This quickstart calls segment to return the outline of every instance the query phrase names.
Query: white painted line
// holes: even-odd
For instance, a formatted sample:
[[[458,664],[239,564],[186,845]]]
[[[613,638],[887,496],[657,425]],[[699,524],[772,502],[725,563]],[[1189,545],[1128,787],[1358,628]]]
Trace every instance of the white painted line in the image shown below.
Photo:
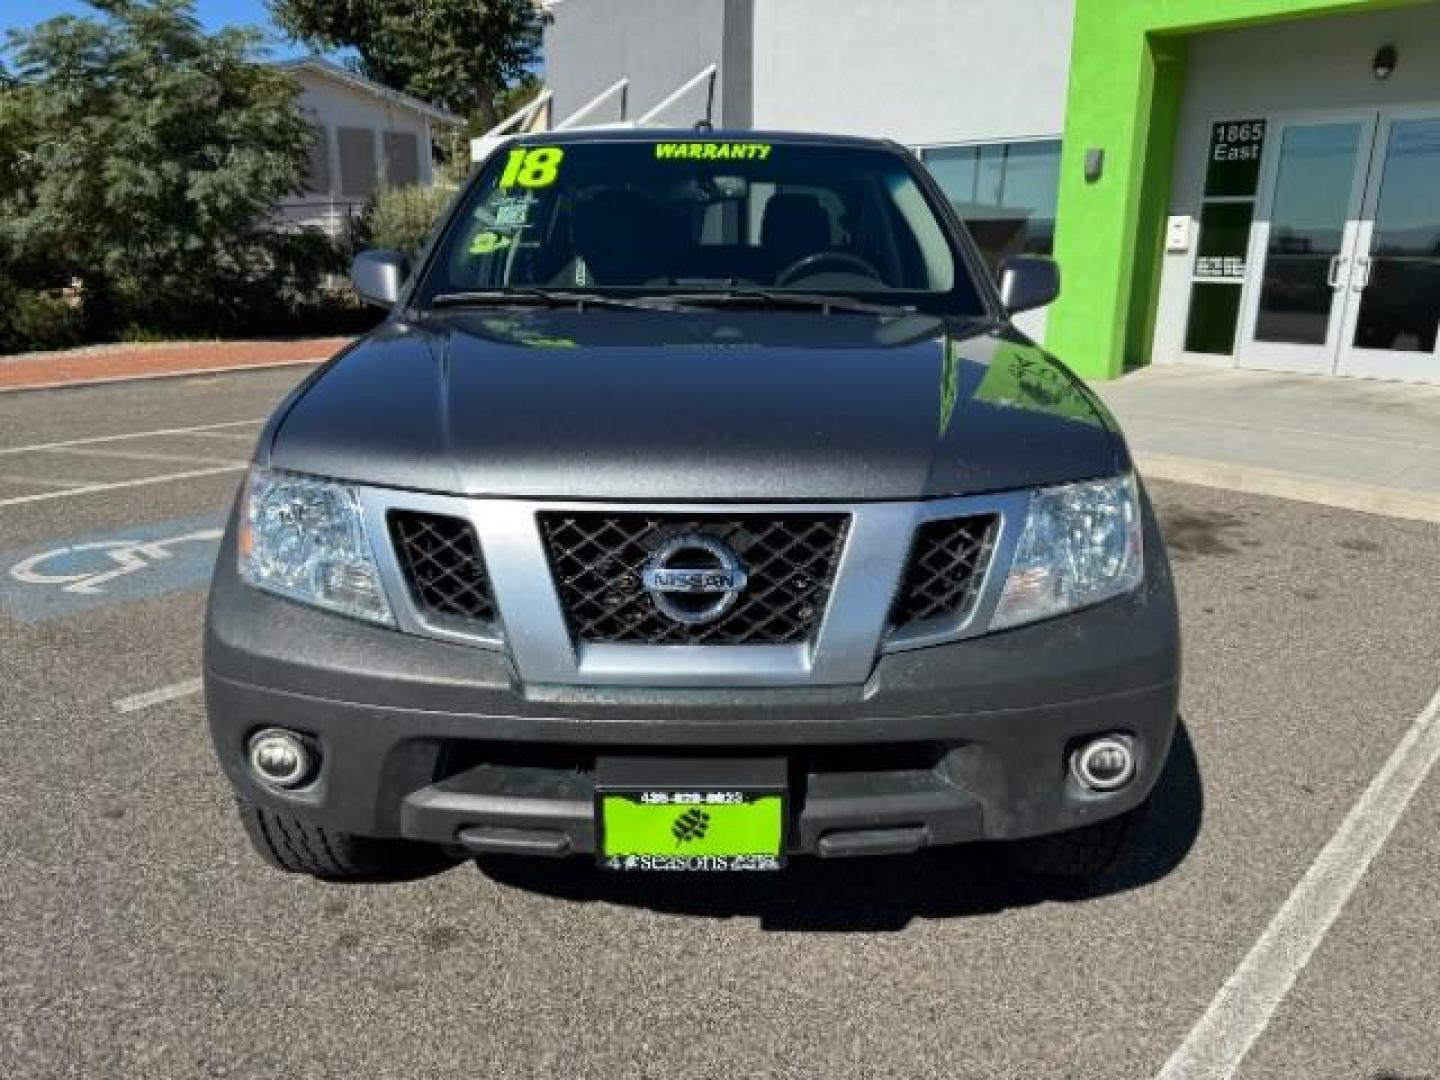
[[[1262,1033],[1401,818],[1411,800],[1440,757],[1440,694],[1438,690],[1300,881],[1233,974],[1225,982],[1198,1023],[1160,1071],[1156,1080],[1229,1080]]]
[[[233,458],[222,458],[141,451],[128,451],[83,447],[54,447],[35,453],[58,455],[74,455],[127,460],[173,462],[197,464],[221,464],[242,465],[248,462]]]
[[[0,447],[0,455],[11,455],[67,447],[91,445],[157,436],[202,434],[218,429],[263,424],[264,418],[222,422],[188,427],[169,428],[102,436],[95,436],[54,442],[11,447]]]
[[[112,703],[117,713],[126,714],[142,710],[157,705],[191,696],[202,691],[202,679],[192,678],[150,691],[119,699]]]
[[[254,441],[255,437],[254,433],[205,430],[199,430],[188,433],[188,437],[229,440]]]
[[[1142,450],[1135,453],[1140,472],[1148,479],[1169,481],[1280,498],[1370,514],[1440,524],[1440,493],[1433,494],[1423,491],[1333,479],[1235,463],[1151,453]]]
[[[9,393],[90,387],[117,383],[146,381],[161,379],[235,373],[296,366],[317,365],[325,362],[329,358],[307,358],[295,360],[286,360],[139,374],[99,377],[69,381],[63,380],[44,383],[0,387],[0,395]]]
[[[244,470],[248,465],[229,465],[122,481],[97,484],[57,491],[46,492],[0,499],[0,508],[74,496],[104,493],[116,490],[153,485],[168,482],[206,477]]]
[[[8,473],[0,473],[0,481],[30,486],[64,488],[75,488],[89,486],[101,481],[96,481],[38,477]]]

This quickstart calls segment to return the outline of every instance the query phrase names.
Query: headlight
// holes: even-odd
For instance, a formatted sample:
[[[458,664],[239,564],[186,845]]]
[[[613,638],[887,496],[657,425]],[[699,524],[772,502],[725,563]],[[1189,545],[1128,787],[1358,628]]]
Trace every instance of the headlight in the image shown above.
[[[1142,529],[1137,488],[1132,474],[1114,478],[1039,489],[1031,493],[1026,521],[990,628],[999,629],[1048,618],[1123,594],[1139,585],[1143,577]]]
[[[242,508],[239,538],[239,568],[243,580],[260,589],[362,619],[393,625],[395,620],[383,589],[358,499],[352,487],[338,483],[256,468],[250,472]]]

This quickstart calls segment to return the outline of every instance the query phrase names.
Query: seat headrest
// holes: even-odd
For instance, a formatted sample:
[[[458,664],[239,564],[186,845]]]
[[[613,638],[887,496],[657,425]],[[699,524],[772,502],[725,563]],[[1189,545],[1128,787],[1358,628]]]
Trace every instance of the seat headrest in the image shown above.
[[[780,193],[772,196],[766,203],[762,219],[761,240],[763,246],[781,254],[785,262],[799,256],[827,250],[831,247],[830,218],[816,196],[802,193]]]

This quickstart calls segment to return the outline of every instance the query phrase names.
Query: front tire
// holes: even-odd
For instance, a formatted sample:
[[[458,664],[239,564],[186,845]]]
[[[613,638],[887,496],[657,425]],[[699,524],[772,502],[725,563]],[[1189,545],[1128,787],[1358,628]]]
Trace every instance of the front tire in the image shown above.
[[[435,845],[399,840],[364,837],[319,826],[287,813],[271,810],[240,799],[236,801],[240,819],[254,849],[273,867],[291,873],[303,873],[326,881],[377,881],[413,879],[446,869],[457,860]]]
[[[1111,870],[1118,862],[1149,803],[1123,814],[1073,830],[1008,843],[1005,850],[1007,860],[1013,869],[1028,876],[1059,881],[1079,881],[1100,876]]]

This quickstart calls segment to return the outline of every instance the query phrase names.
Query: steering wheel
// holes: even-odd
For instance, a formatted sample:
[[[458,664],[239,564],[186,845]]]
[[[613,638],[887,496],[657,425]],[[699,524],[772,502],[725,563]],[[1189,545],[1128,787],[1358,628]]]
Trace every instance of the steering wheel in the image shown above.
[[[775,286],[783,286],[806,274],[815,272],[815,267],[827,264],[835,264],[840,268],[856,270],[876,280],[881,280],[881,275],[874,265],[862,257],[851,253],[826,251],[811,254],[795,260],[778,273],[775,278]]]

